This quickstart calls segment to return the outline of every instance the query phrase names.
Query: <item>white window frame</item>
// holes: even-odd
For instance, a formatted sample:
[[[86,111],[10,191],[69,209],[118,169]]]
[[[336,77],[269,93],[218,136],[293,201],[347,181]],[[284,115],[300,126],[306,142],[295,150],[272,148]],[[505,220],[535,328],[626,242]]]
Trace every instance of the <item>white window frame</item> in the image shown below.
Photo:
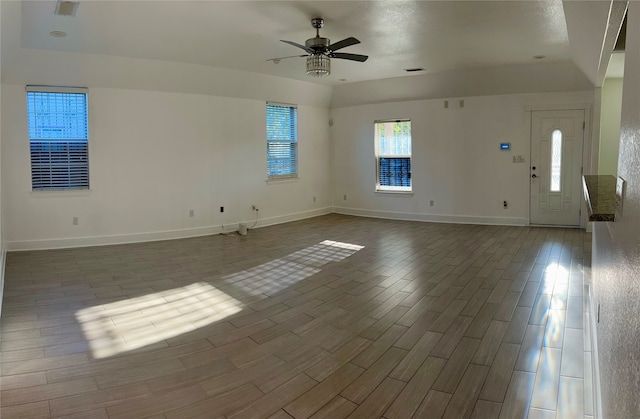
[[[265,110],[266,114],[266,130],[267,148],[266,152],[267,168],[267,181],[278,180],[294,179],[298,178],[299,169],[298,146],[298,109],[297,105],[291,104],[272,102],[267,102]],[[270,138],[269,119],[269,107],[278,107],[287,108],[294,111],[295,120],[290,128],[291,134],[290,138],[286,139],[276,139]],[[282,157],[278,158],[270,156],[270,150],[272,146],[289,144],[291,157]],[[279,161],[283,163],[284,167],[289,166],[291,170],[285,173],[273,173],[278,171],[274,164]]]
[[[54,191],[86,191],[90,189],[89,174],[89,142],[88,89],[79,87],[26,86],[27,114],[31,170],[31,187],[33,192]],[[65,137],[59,138],[48,138],[39,130],[42,126],[38,124],[32,124],[32,117],[37,117],[37,111],[31,107],[30,97],[37,93],[66,94],[81,94],[85,96],[85,108],[83,112],[86,119],[84,123],[85,131],[76,138]],[[59,147],[51,147],[55,144]]]
[[[410,167],[412,168],[412,152],[409,154],[396,154],[382,153],[381,148],[380,141],[377,135],[377,130],[376,125],[384,123],[407,122],[411,123],[411,119],[389,119],[387,120],[378,120],[374,121],[374,145],[376,169],[376,176],[375,191],[383,193],[392,193],[411,194],[413,191],[413,186],[412,169],[410,170],[409,174],[410,186],[399,186],[381,185],[380,180],[380,158],[408,158]],[[412,134],[411,132],[410,147],[412,149]]]
[[[559,128],[554,128],[551,133],[549,153],[549,192],[552,193],[558,193],[558,194],[562,192],[562,182],[563,162],[564,152],[563,154],[564,142],[564,134],[563,130]],[[555,143],[554,139],[554,135],[557,131],[559,134],[559,149],[558,180],[557,188],[555,188],[554,181],[554,147]]]

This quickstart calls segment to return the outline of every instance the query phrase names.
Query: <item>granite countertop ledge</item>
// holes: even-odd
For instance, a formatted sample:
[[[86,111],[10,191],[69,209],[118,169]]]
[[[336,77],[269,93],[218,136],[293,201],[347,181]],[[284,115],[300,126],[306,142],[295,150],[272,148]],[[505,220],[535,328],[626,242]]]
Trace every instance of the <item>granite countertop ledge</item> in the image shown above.
[[[589,215],[589,221],[600,222],[611,222],[615,221],[616,200],[616,188],[617,178],[611,175],[583,175],[583,182],[584,192]]]

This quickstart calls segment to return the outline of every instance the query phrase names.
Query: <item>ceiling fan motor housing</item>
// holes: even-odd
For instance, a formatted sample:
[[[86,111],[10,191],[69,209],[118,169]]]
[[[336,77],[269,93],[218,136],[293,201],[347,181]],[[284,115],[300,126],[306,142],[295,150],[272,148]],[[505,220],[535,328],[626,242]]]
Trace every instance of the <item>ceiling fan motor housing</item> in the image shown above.
[[[306,40],[305,45],[307,47],[312,49],[317,52],[323,52],[327,50],[330,44],[330,40],[327,38],[316,36],[316,37]]]

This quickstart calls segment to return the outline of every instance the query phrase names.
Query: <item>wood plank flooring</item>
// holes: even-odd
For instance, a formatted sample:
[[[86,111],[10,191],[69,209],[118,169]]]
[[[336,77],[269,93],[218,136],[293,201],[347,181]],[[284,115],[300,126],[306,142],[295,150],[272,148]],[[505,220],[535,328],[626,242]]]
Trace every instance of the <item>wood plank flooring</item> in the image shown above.
[[[248,236],[224,235],[148,243],[73,249],[8,253],[1,329],[0,418],[25,418],[235,418],[382,418],[583,419],[593,417],[591,355],[584,299],[591,257],[591,236],[582,230],[516,227],[438,224],[369,219],[334,214],[251,231]]]

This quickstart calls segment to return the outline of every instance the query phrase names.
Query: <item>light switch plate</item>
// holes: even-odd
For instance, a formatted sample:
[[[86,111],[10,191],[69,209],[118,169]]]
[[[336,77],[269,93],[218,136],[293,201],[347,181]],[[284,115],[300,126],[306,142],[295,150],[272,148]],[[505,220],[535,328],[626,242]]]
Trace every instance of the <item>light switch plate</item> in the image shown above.
[[[513,158],[513,163],[524,163],[525,161],[525,157],[522,155],[514,155]]]
[[[618,176],[616,187],[616,217],[623,217],[623,204],[625,196],[626,188],[626,181],[622,178]]]

